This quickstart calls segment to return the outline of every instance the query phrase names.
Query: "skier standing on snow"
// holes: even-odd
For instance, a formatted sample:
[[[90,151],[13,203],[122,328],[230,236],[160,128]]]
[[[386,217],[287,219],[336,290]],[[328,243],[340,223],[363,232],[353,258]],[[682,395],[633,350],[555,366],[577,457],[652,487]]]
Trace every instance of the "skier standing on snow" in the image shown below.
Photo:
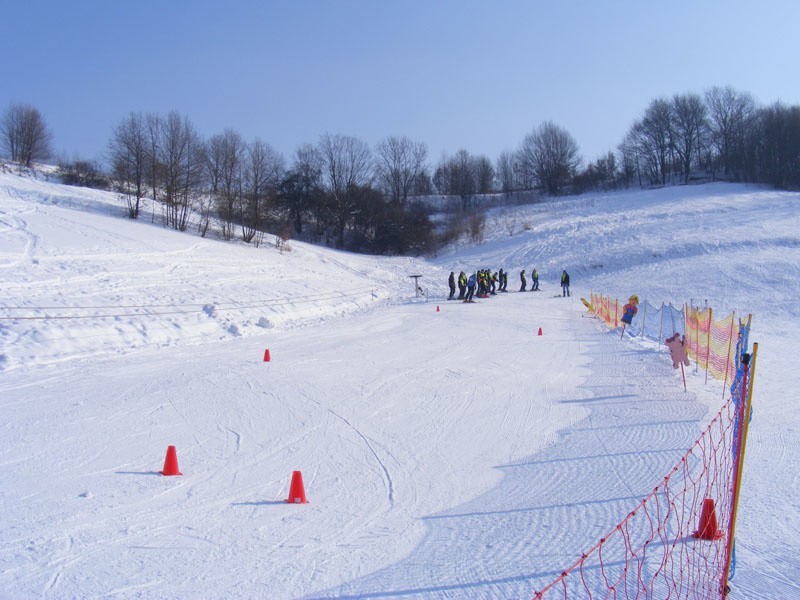
[[[466,296],[464,302],[474,302],[473,297],[475,290],[477,280],[477,276],[474,272],[469,278],[467,284],[467,288],[468,288]]]
[[[569,285],[570,287],[570,278],[568,273],[563,269],[561,279],[562,293],[562,297],[566,296],[570,296]]]
[[[508,278],[508,272],[506,271],[502,271],[501,282],[501,286],[500,290],[503,292],[507,292]]]
[[[519,291],[522,292],[526,291],[526,287],[527,283],[525,275],[525,270],[523,269],[520,274],[521,286],[521,287]]]
[[[483,280],[483,274],[481,270],[479,270],[475,273],[476,279],[476,294],[479,298],[483,297],[483,287],[484,289]]]
[[[463,300],[465,296],[467,287],[467,277],[465,273],[461,271],[458,278],[459,295],[458,299]]]
[[[531,273],[532,283],[531,291],[538,291],[539,289],[539,280],[538,271],[534,267]]]
[[[454,298],[456,285],[455,284],[455,277],[454,272],[451,271],[450,275],[449,276],[448,282],[450,293],[448,299],[449,300],[455,299]]]

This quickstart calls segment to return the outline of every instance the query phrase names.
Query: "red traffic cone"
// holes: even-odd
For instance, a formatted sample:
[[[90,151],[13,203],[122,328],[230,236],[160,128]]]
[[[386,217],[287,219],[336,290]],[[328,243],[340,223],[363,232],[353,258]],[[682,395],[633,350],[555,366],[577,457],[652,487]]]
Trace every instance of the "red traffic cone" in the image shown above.
[[[440,312],[440,309],[439,305],[437,305],[436,310],[436,312]]]
[[[723,533],[718,529],[714,503],[713,499],[706,498],[703,502],[698,530],[692,535],[696,538],[706,540],[718,540],[723,537]]]
[[[538,334],[536,335],[541,336],[543,335],[543,333],[542,329],[540,326],[538,329]]]
[[[165,476],[169,476],[182,475],[178,467],[176,448],[174,445],[169,445],[167,451],[164,466],[161,474]]]
[[[293,471],[290,487],[289,496],[286,501],[288,503],[307,503],[303,483],[302,476],[300,471]]]
[[[269,349],[266,349],[264,353],[263,362],[270,362],[271,358]]]

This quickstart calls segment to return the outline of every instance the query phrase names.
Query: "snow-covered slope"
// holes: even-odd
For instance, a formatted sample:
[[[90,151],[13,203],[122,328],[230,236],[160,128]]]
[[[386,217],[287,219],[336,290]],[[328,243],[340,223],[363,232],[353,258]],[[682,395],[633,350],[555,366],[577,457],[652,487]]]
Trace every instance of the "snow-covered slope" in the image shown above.
[[[0,598],[283,598],[384,597],[459,598],[527,597],[618,521],[679,458],[721,402],[722,384],[689,372],[690,394],[685,394],[662,350],[606,331],[578,302],[592,289],[623,298],[634,293],[655,303],[707,302],[720,312],[752,313],[759,360],[737,539],[735,590],[740,598],[787,598],[799,594],[797,448],[800,434],[792,351],[800,326],[796,301],[800,260],[800,195],[744,186],[712,185],[584,196],[525,207],[498,209],[488,218],[486,243],[452,249],[433,260],[355,256],[291,241],[283,253],[270,244],[255,248],[129,221],[115,195],[77,189],[0,173],[0,409]],[[543,293],[511,293],[469,305],[444,300],[448,272],[484,268],[510,270],[509,290],[517,290],[519,269],[539,269]],[[302,470],[309,504],[285,504],[292,470]],[[159,476],[168,444],[177,446],[182,477]],[[573,297],[555,297],[561,269],[571,272]],[[420,273],[430,299],[416,298],[408,275]]]

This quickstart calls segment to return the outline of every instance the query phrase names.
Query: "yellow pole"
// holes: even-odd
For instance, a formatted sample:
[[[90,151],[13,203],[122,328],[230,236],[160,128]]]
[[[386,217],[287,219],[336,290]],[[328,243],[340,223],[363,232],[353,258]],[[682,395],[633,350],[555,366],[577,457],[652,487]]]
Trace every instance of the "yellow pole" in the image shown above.
[[[708,372],[709,362],[711,350],[711,330],[713,322],[712,312],[712,308],[710,306],[708,309],[708,331],[707,342],[706,355],[705,376],[705,380],[704,385],[707,385],[708,381]]]
[[[729,536],[726,563],[723,573],[723,579],[721,589],[723,598],[728,592],[728,581],[733,551],[735,536],[735,527],[739,501],[747,437],[749,428],[750,415],[752,406],[752,396],[758,347],[758,343],[754,343],[749,369],[749,378],[746,402],[743,415],[742,432],[742,441],[739,450],[738,468],[737,469],[733,500],[733,505],[731,513],[731,521],[729,529]]]

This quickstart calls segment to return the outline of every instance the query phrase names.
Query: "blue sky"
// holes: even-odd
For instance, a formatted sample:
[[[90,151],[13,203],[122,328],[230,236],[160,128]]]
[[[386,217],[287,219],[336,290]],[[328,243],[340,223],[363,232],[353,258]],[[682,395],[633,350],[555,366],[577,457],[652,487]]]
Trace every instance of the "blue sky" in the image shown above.
[[[86,1],[0,0],[0,112],[13,103],[28,103],[39,109],[53,133],[55,151],[67,158],[102,159],[114,126],[132,111],[167,113],[173,109],[188,117],[204,137],[232,128],[246,139],[262,138],[289,159],[302,143],[316,143],[323,132],[355,136],[372,145],[390,135],[404,135],[428,145],[431,164],[461,148],[494,159],[503,151],[516,149],[526,134],[548,119],[569,130],[589,161],[614,148],[652,99],[724,85],[752,93],[758,102],[800,104],[800,3],[795,0],[748,2],[734,0],[650,2],[644,1],[409,1],[369,0],[259,2],[255,1],[108,0]]]

